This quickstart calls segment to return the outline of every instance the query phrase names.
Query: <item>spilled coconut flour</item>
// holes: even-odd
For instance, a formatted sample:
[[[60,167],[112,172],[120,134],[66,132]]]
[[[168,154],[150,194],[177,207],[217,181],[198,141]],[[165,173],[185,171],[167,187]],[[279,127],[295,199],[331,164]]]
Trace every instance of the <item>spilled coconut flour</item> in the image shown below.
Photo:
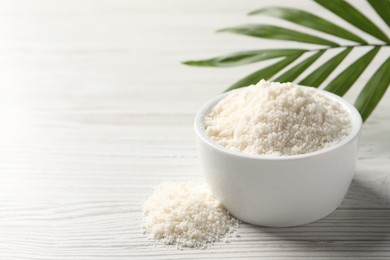
[[[220,145],[233,150],[254,155],[274,155],[279,156],[305,154],[323,149],[339,142],[351,132],[351,122],[350,115],[340,103],[325,96],[313,88],[297,86],[291,83],[280,83],[261,80],[258,84],[233,91],[213,107],[211,111],[205,118],[204,123],[207,134]]]
[[[152,194],[145,203],[143,209],[143,228],[150,238],[161,240],[165,244],[170,244],[175,245],[179,248],[188,247],[205,248],[207,245],[217,241],[224,236],[228,236],[234,234],[234,230],[239,224],[238,220],[232,217],[229,213],[213,196],[205,184],[199,184],[190,182],[186,183],[180,183],[166,182],[157,186]],[[225,242],[230,242],[226,239]]]

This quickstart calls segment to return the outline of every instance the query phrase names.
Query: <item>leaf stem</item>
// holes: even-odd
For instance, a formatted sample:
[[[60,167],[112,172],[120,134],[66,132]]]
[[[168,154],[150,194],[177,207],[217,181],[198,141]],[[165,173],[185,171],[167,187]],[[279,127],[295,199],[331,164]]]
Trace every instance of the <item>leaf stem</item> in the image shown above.
[[[363,44],[361,45],[349,45],[331,46],[331,47],[315,49],[307,50],[304,52],[310,52],[325,51],[330,49],[343,48],[348,48],[365,47],[390,47],[390,44]]]

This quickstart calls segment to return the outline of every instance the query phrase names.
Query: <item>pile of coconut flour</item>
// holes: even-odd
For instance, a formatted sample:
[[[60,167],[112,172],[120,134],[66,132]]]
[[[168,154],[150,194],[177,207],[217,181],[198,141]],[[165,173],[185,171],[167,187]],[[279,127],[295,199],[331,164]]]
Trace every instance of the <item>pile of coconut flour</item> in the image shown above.
[[[207,134],[218,143],[227,148],[245,153],[257,155],[292,155],[303,154],[320,150],[339,142],[351,132],[351,121],[349,112],[338,102],[329,98],[312,88],[297,86],[291,83],[284,83],[270,82],[262,80],[256,85],[233,91],[212,108],[211,112],[205,117],[204,123]]]
[[[209,244],[219,240],[222,236],[232,234],[238,225],[238,220],[232,217],[222,205],[212,195],[206,185],[194,183],[178,183],[166,182],[157,186],[152,194],[145,203],[143,209],[143,227],[146,232],[152,238],[161,240],[164,244],[173,244],[180,248],[185,247],[191,247],[204,248]]]

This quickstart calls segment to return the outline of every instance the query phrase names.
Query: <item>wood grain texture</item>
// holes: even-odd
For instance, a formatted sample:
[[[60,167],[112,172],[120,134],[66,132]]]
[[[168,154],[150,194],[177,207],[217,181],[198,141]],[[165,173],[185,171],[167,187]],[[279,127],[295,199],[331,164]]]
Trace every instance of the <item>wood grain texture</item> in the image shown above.
[[[217,28],[251,22],[286,23],[272,18],[246,17],[248,11],[265,6],[282,4],[306,8],[325,16],[329,14],[310,1],[288,1],[284,0],[262,1],[236,1],[176,0],[158,1],[144,0],[82,1],[17,0],[2,2],[0,13],[0,64],[1,73],[0,123],[0,259],[90,259],[347,259],[390,259],[390,92],[386,96],[363,128],[360,153],[355,177],[348,194],[339,209],[324,219],[304,226],[291,228],[266,228],[242,224],[239,230],[240,237],[233,237],[230,243],[219,242],[205,250],[192,249],[178,250],[173,247],[154,246],[152,242],[147,240],[140,227],[141,217],[140,206],[150,193],[153,186],[165,180],[182,181],[201,181],[203,177],[199,165],[192,126],[193,117],[198,108],[208,99],[219,93],[238,78],[256,69],[257,64],[231,69],[201,69],[182,66],[179,61],[208,57],[239,50],[259,48],[259,39],[212,33]],[[389,53],[384,50],[357,82],[359,86],[374,72],[375,68]],[[370,18],[373,14],[365,1],[353,1],[355,5],[364,8]],[[334,16],[336,22],[359,34],[356,29]],[[261,41],[261,48],[272,47],[275,41]],[[359,87],[347,94],[347,99],[352,100],[358,92]],[[358,49],[344,63],[348,64],[360,54]],[[378,16],[375,21],[384,31],[389,32]],[[302,44],[287,42],[283,47],[302,47]]]

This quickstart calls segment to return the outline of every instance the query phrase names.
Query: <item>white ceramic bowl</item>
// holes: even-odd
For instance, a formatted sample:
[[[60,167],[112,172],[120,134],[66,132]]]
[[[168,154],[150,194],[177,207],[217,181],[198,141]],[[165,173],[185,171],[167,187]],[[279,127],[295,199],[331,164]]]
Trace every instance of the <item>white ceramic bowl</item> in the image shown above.
[[[344,108],[351,114],[352,124],[352,132],[339,143],[322,150],[300,155],[274,157],[258,155],[251,155],[234,151],[221,146],[210,138],[204,130],[204,118],[209,112],[211,108],[229,93],[222,94],[212,99],[200,109],[195,118],[195,129],[201,163],[205,174],[206,180],[214,194],[230,212],[234,216],[248,223],[265,226],[276,227],[285,227],[305,224],[319,219],[333,212],[341,203],[349,187],[354,174],[358,151],[358,142],[362,121],[360,114],[354,107],[338,96],[318,89],[324,95],[341,103]]]

